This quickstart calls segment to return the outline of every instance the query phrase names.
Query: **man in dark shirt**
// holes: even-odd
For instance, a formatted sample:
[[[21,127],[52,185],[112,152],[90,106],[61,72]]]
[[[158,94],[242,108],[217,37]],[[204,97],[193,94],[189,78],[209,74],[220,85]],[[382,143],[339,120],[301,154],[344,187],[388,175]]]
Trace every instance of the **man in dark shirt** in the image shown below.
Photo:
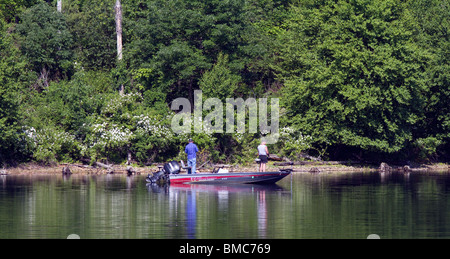
[[[187,144],[185,148],[185,152],[187,155],[187,165],[191,167],[191,173],[194,174],[195,174],[196,166],[196,153],[199,151],[197,145],[193,143],[193,139],[189,139],[189,144]]]

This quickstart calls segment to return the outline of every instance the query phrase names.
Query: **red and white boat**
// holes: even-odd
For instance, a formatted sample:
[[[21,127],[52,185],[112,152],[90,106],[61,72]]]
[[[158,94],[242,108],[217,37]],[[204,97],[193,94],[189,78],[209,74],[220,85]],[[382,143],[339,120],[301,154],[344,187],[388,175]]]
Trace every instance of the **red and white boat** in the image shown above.
[[[150,183],[155,183],[186,184],[272,184],[282,179],[291,173],[291,169],[282,169],[278,171],[264,172],[248,172],[214,173],[179,174],[180,170],[180,167],[176,161],[172,161],[172,162],[165,164],[163,168],[158,172],[152,175],[147,176],[146,181]]]
[[[175,184],[269,184],[277,182],[291,173],[290,171],[280,171],[273,172],[244,172],[222,173],[208,173],[186,174],[175,174],[169,175],[169,182]]]

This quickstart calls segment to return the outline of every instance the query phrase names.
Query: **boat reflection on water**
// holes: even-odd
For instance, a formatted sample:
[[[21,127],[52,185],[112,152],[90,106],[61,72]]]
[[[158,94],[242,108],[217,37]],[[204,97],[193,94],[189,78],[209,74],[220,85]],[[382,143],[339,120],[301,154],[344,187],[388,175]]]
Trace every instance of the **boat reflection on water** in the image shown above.
[[[221,193],[219,192],[242,193],[251,193],[265,191],[285,191],[285,189],[281,187],[276,184],[266,184],[262,185],[258,184],[228,184],[230,185],[223,184],[219,185],[199,184],[167,184],[163,185],[151,184],[146,184],[148,190],[156,193],[160,193],[164,192],[167,193],[172,192],[189,191],[210,192],[214,192]]]
[[[198,213],[205,209],[209,209],[207,205],[212,201],[215,202],[218,213],[222,213],[222,217],[225,216],[229,217],[233,212],[237,205],[235,205],[237,200],[242,201],[243,196],[250,203],[238,206],[244,206],[241,213],[249,215],[242,215],[242,219],[251,221],[255,221],[255,211],[256,217],[258,233],[258,238],[262,238],[267,237],[268,208],[267,204],[269,195],[279,193],[277,194],[285,195],[290,192],[276,184],[268,184],[264,185],[252,184],[208,185],[210,184],[169,184],[163,185],[147,184],[149,193],[157,194],[161,194],[167,197],[171,203],[172,213],[177,215],[173,215],[174,220],[179,221],[181,217],[184,224],[184,237],[192,239],[195,238],[202,238],[197,235],[198,225]],[[215,221],[220,220],[219,218],[211,218],[210,220]],[[252,207],[253,211],[248,207]]]

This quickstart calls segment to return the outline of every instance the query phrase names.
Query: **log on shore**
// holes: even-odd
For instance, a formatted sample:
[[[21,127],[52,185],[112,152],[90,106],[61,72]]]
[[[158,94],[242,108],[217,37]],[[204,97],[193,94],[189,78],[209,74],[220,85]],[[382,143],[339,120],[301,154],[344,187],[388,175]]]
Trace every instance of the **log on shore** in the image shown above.
[[[382,162],[379,167],[379,170],[382,172],[388,172],[392,170],[392,167],[387,164],[388,163]]]
[[[268,159],[274,161],[283,161],[283,158],[279,157],[278,155],[270,154],[269,153]]]
[[[63,175],[68,175],[72,174],[70,169],[69,166],[70,165],[65,165],[67,166],[63,167],[62,172]]]
[[[348,161],[297,161],[293,162],[287,161],[289,162],[281,162],[279,163],[275,162],[274,165],[279,166],[298,165],[348,165],[361,164],[365,164],[364,162]]]
[[[107,169],[107,173],[109,174],[113,174],[114,172],[114,170],[112,166],[110,165],[105,164],[100,162],[95,162],[94,164],[100,167]]]
[[[127,171],[127,175],[132,175],[137,173],[136,169],[131,166],[127,166],[126,171]]]
[[[315,167],[313,167],[308,171],[311,173],[320,173],[321,172],[319,168]]]

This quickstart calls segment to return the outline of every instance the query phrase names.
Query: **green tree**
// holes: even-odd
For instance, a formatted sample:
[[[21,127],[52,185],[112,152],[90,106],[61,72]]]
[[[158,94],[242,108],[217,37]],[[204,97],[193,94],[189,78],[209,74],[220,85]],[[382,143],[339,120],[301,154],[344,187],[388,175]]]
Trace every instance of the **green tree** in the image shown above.
[[[48,86],[49,81],[58,79],[67,78],[72,74],[73,66],[71,46],[72,46],[72,36],[69,30],[64,16],[46,3],[42,2],[28,9],[20,16],[21,22],[16,27],[16,32],[19,37],[19,41],[23,55],[27,57],[32,66],[34,71],[39,75],[39,83],[44,86]]]
[[[424,117],[423,111],[425,102],[424,95],[428,90],[423,78],[430,56],[412,40],[415,25],[414,20],[400,1],[360,0],[344,1],[312,1],[292,8],[292,15],[285,25],[287,29],[282,38],[283,44],[280,53],[278,72],[285,82],[283,101],[288,110],[287,121],[291,121],[300,132],[311,135],[318,146],[353,147],[360,150],[390,153],[400,151],[414,140],[414,133]]]
[[[252,29],[249,17],[249,10],[247,2],[238,0],[226,1],[171,0],[167,1],[156,0],[140,1],[123,2],[125,11],[124,26],[125,42],[124,59],[133,71],[143,68],[152,69],[147,78],[141,77],[140,83],[148,89],[156,89],[168,94],[167,98],[184,96],[192,99],[193,90],[198,88],[199,81],[203,73],[211,68],[216,61],[218,52],[228,56],[229,61],[228,68],[234,73],[241,73],[245,72],[247,64],[258,55],[249,41],[249,33]]]
[[[450,157],[450,107],[449,103],[450,97],[450,1],[446,0],[419,0],[409,2],[408,7],[411,11],[418,25],[415,39],[419,45],[426,49],[431,53],[432,57],[426,71],[426,83],[430,89],[426,97],[425,113],[426,117],[418,129],[417,134],[418,141],[415,146],[427,157],[438,155]]]
[[[224,103],[226,100],[226,98],[234,98],[234,93],[237,89],[241,81],[240,76],[232,73],[228,66],[228,55],[219,54],[217,62],[211,70],[205,72],[199,82],[200,88],[203,92],[206,98],[211,97],[221,99]]]
[[[32,6],[39,2],[39,0],[0,0],[0,19],[4,19],[7,23],[15,22],[15,21],[20,13],[27,8]]]
[[[109,70],[115,67],[117,58],[115,35],[114,6],[114,1],[108,0],[87,0],[85,1],[69,1],[67,5],[67,20],[68,28],[73,36],[73,44],[75,59],[79,66],[91,70]]]
[[[10,36],[6,31],[7,27],[3,20],[0,20],[0,166],[4,163],[13,163],[21,157],[21,144],[20,140],[21,128],[21,112],[19,108],[23,98],[21,93],[24,85],[27,80],[26,64],[20,56],[19,50],[13,44]]]

